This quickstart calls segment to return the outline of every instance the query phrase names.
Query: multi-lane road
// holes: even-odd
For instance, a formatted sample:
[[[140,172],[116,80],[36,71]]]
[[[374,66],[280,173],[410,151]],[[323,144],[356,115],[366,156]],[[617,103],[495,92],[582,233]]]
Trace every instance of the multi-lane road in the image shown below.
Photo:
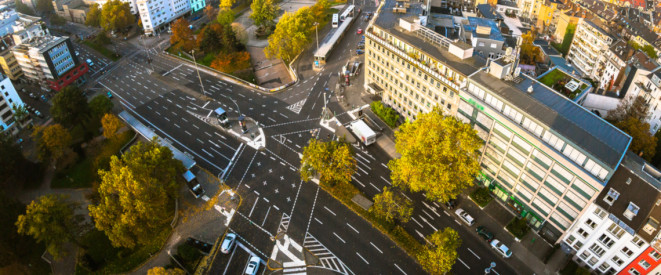
[[[111,91],[120,105],[176,147],[192,156],[200,166],[219,176],[242,196],[242,202],[229,227],[229,231],[238,233],[240,245],[228,255],[221,255],[214,260],[210,274],[236,274],[244,268],[249,254],[258,255],[265,263],[270,258],[278,228],[284,229],[289,237],[319,258],[317,269],[349,274],[424,274],[420,266],[393,242],[314,183],[301,181],[298,171],[302,149],[312,137],[327,140],[334,137],[333,133],[320,126],[321,112],[325,102],[342,124],[347,124],[353,119],[339,105],[332,91],[325,92],[330,83],[336,82],[336,73],[349,57],[360,37],[356,35],[346,35],[341,44],[345,46],[333,53],[332,60],[319,72],[305,71],[297,84],[278,94],[266,94],[220,79],[212,74],[200,70],[202,88],[194,66],[162,54],[152,45],[146,46],[151,62],[147,61],[148,53],[141,47],[133,47],[134,51],[117,63],[107,67],[103,76],[95,80],[96,88]],[[474,229],[458,222],[456,217],[437,203],[426,201],[422,194],[405,194],[414,202],[415,212],[411,221],[403,227],[423,244],[425,236],[447,227],[456,228],[463,240],[453,272],[457,274],[472,274],[480,272],[492,262],[497,262],[495,272],[501,274],[531,274],[530,270],[522,270],[515,259],[503,259],[488,248],[488,244],[474,234]],[[224,131],[199,119],[195,114],[216,108],[223,107],[232,119],[242,115],[256,119],[266,135],[266,147],[260,151],[245,145]],[[391,186],[389,171],[386,165],[391,158],[378,147],[373,146],[364,151],[355,148],[358,169],[351,182],[369,197],[381,192],[385,186]],[[365,28],[365,22],[359,19],[349,32],[355,33],[357,28]],[[310,59],[307,52],[301,57]],[[81,55],[86,56],[85,50],[81,49]]]

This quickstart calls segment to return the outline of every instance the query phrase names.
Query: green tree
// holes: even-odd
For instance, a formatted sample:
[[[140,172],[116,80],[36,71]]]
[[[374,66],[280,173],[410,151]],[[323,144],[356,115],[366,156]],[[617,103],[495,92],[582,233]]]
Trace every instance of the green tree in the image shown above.
[[[30,15],[34,15],[34,11],[20,0],[15,0],[15,7],[17,12],[24,14]]]
[[[101,9],[99,5],[95,3],[91,5],[90,4],[89,10],[86,15],[86,17],[85,24],[89,26],[95,27],[99,27],[100,25]]]
[[[134,23],[135,19],[134,15],[131,12],[130,6],[128,2],[124,2],[120,0],[110,0],[102,5],[101,15],[99,19],[99,23],[102,28],[107,31],[114,30],[120,30],[125,28],[129,26]]]
[[[36,11],[40,12],[41,13],[48,13],[54,11],[54,8],[52,2],[49,0],[37,0],[36,3],[35,7]]]
[[[432,244],[427,244],[425,248],[418,257],[419,262],[425,270],[431,274],[445,274],[450,271],[455,262],[458,257],[457,250],[461,245],[462,241],[456,231],[448,227],[447,227],[442,231],[437,231],[426,238]]]
[[[632,141],[629,149],[637,154],[642,153],[642,157],[650,162],[656,153],[657,137],[650,133],[650,125],[642,120],[633,117],[629,117],[617,123],[614,125],[632,137]]]
[[[218,13],[217,18],[217,22],[223,26],[229,26],[235,19],[235,14],[233,10],[231,9],[225,9],[221,8]]]
[[[4,187],[15,187],[19,184],[22,184],[30,180],[37,178],[41,175],[38,165],[26,159],[22,153],[21,149],[15,140],[15,138],[7,133],[0,133],[0,179],[1,177],[0,183],[7,185]]]
[[[7,196],[4,192],[0,192],[0,217],[0,268],[18,262],[27,264],[35,253],[34,250],[40,249],[38,245],[33,238],[18,233],[18,229],[16,223],[18,216],[25,212],[26,206],[15,198]],[[39,253],[44,252],[42,247]]]
[[[187,273],[182,270],[178,268],[172,268],[166,269],[163,267],[154,267],[150,269],[149,269],[147,273],[147,275],[184,275]]]
[[[621,101],[615,109],[609,110],[606,116],[606,120],[614,124],[620,121],[622,121],[630,117],[640,120],[645,120],[648,115],[649,111],[649,107],[647,103],[644,98],[639,96],[633,99],[633,100],[629,97],[628,97]]]
[[[426,192],[427,199],[446,201],[455,198],[466,188],[472,185],[473,181],[480,170],[478,161],[479,153],[482,143],[476,132],[469,124],[465,124],[450,116],[443,116],[440,109],[436,108],[429,113],[419,114],[417,120],[402,124],[395,134],[397,152],[401,154],[401,158],[391,160],[388,165],[392,172],[391,177],[394,185],[417,192],[421,191]]]
[[[251,5],[252,12],[250,17],[254,22],[257,26],[262,28],[272,26],[277,15],[279,10],[279,6],[277,6],[274,0],[254,0]]]
[[[318,175],[321,183],[326,184],[333,185],[337,183],[349,183],[356,170],[356,161],[353,156],[353,152],[349,144],[338,141],[322,142],[312,138],[309,143],[303,150],[303,155],[301,161],[300,175],[303,180],[307,181]]]
[[[14,103],[12,103],[13,116],[15,120],[21,123],[23,123],[29,116],[29,112],[25,106],[26,105],[18,105]]]
[[[70,241],[77,242],[77,238],[83,227],[83,218],[79,215],[75,215],[74,212],[78,206],[74,203],[68,202],[66,196],[62,195],[49,194],[41,197],[37,200],[32,202],[27,206],[25,214],[19,215],[16,224],[18,233],[32,236],[37,242],[45,244],[48,252],[56,258],[60,258],[63,254],[61,250],[63,244]]]
[[[534,65],[536,62],[541,61],[541,52],[540,48],[534,45],[533,43],[536,37],[536,33],[534,29],[532,29],[525,34],[521,36],[522,41],[520,47],[521,63],[523,64]]]
[[[119,158],[115,156],[111,157],[109,171],[99,170],[101,181],[98,190],[100,198],[98,205],[89,205],[90,216],[94,219],[96,228],[105,232],[114,247],[132,248],[139,244],[144,244],[150,242],[154,235],[159,232],[162,227],[168,224],[173,210],[173,202],[178,193],[178,181],[185,169],[180,161],[173,158],[173,155],[169,148],[161,146],[154,140],[150,143],[139,142]]]
[[[112,102],[107,96],[103,95],[96,95],[89,103],[90,115],[94,118],[100,119],[104,114],[109,113],[112,111],[113,106],[114,106]]]
[[[69,148],[72,138],[69,132],[59,124],[54,124],[47,126],[36,126],[32,134],[32,137],[36,142],[38,153],[38,157],[43,161],[49,160],[55,162],[60,159]]]
[[[63,89],[54,96],[52,101],[53,103],[50,110],[52,116],[55,121],[66,126],[73,126],[81,122],[85,115],[89,113],[89,108],[86,97],[82,95],[82,92],[78,86],[70,85]]]
[[[103,136],[109,139],[116,137],[117,133],[120,128],[124,126],[124,125],[118,117],[111,113],[107,113],[102,117],[101,121],[103,129]]]
[[[304,7],[293,13],[285,12],[278,22],[275,29],[274,33],[269,36],[269,42],[264,51],[267,58],[278,58],[282,59],[286,62],[290,61],[304,49],[311,39],[310,34],[314,29],[314,20],[310,8]]]
[[[657,53],[654,47],[650,45],[645,45],[642,49],[642,51],[646,53],[650,58],[655,59],[658,57]]]
[[[393,192],[390,188],[384,186],[383,192],[373,197],[374,203],[369,211],[384,219],[389,222],[397,221],[398,222],[404,223],[408,222],[413,212],[412,202],[404,198],[402,194],[396,191]]]

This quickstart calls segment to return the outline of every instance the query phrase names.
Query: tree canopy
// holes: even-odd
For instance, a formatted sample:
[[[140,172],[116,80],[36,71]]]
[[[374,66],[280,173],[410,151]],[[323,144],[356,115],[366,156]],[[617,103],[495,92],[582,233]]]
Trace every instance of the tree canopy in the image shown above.
[[[117,133],[120,128],[124,126],[124,125],[118,117],[111,113],[107,113],[102,117],[101,122],[103,129],[103,136],[109,139],[116,137]]]
[[[37,0],[36,3],[35,8],[38,12],[43,13],[48,13],[54,11],[54,8],[52,2],[49,0]]]
[[[189,52],[195,47],[195,42],[193,39],[193,31],[189,28],[190,22],[183,17],[176,20],[171,26],[172,34],[170,38],[171,45],[180,44],[184,51]]]
[[[163,267],[154,267],[150,269],[149,269],[147,273],[147,275],[184,275],[187,273],[182,270],[178,268],[169,268],[167,269]]]
[[[279,11],[279,7],[274,0],[254,0],[251,5],[252,12],[250,17],[254,22],[256,26],[263,27],[267,27],[273,25]]]
[[[309,7],[304,7],[299,9],[296,13],[285,12],[278,22],[275,29],[274,33],[269,36],[268,40],[269,42],[264,51],[267,58],[279,58],[287,62],[291,61],[299,53],[300,53],[311,40],[310,34],[314,29],[314,19]]]
[[[32,202],[27,206],[25,214],[19,215],[16,224],[19,233],[25,235],[31,235],[37,242],[46,244],[48,252],[56,258],[62,257],[62,245],[69,241],[76,241],[78,234],[82,227],[82,217],[73,214],[77,205],[67,201],[67,197],[63,195],[50,194],[41,197],[37,200]]]
[[[450,271],[455,262],[458,257],[457,250],[461,245],[462,241],[456,231],[448,227],[447,227],[442,231],[437,231],[427,237],[428,241],[432,244],[428,244],[418,257],[419,262],[425,270],[431,274],[445,274]]]
[[[392,191],[391,188],[384,187],[383,192],[376,195],[373,199],[374,203],[369,211],[385,219],[386,221],[391,222],[395,221],[403,223],[408,222],[413,212],[412,202],[403,197],[402,194],[397,191]]]
[[[216,17],[218,12],[218,10],[211,5],[207,5],[204,9],[203,11],[205,15],[209,21],[213,21]]]
[[[541,61],[541,52],[540,48],[534,45],[533,43],[536,37],[536,33],[534,29],[529,31],[521,36],[522,41],[520,47],[520,55],[521,63],[524,64],[533,65],[537,62]]]
[[[309,143],[303,150],[303,155],[301,161],[300,175],[303,180],[307,181],[318,175],[321,183],[333,185],[337,183],[349,183],[352,175],[356,172],[356,161],[353,156],[353,152],[349,144],[338,141],[323,142],[312,138]]]
[[[101,11],[101,15],[99,19],[99,23],[102,28],[107,31],[114,30],[120,30],[125,28],[129,26],[134,23],[135,19],[134,15],[131,12],[131,8],[128,2],[124,2],[120,0],[110,0],[103,4]]]
[[[32,237],[24,235],[18,233],[18,229],[16,223],[18,216],[25,213],[26,206],[15,198],[9,196],[0,191],[0,215],[0,268],[17,262],[21,262],[25,263],[30,261],[29,257],[35,254],[33,250],[38,249],[40,247]],[[43,247],[39,253],[40,255],[43,250]]]
[[[82,91],[77,86],[71,85],[64,88],[53,97],[50,111],[53,118],[56,122],[68,126],[73,126],[81,122],[85,115],[89,114],[89,108],[86,97],[82,95]]]
[[[14,103],[12,104],[13,116],[16,121],[23,123],[25,119],[26,119],[29,117],[29,113],[25,105],[17,105]]]
[[[71,134],[60,124],[54,124],[47,126],[36,126],[31,136],[35,140],[38,152],[39,159],[43,161],[49,160],[55,162],[62,157],[67,150],[68,150],[72,140]]]
[[[0,178],[3,178],[0,182],[6,184],[7,186],[12,185],[13,188],[18,184],[24,183],[29,180],[34,179],[39,177],[41,173],[38,165],[26,159],[22,153],[21,149],[12,136],[7,133],[0,133]]]
[[[89,103],[90,115],[95,118],[99,118],[103,117],[104,114],[109,113],[111,112],[114,105],[110,99],[105,95],[98,95],[91,99]]]
[[[16,11],[23,14],[32,15],[34,16],[35,15],[33,10],[27,5],[25,4],[20,0],[15,0],[15,5]]]
[[[94,4],[90,5],[89,10],[86,15],[86,17],[85,24],[89,26],[95,27],[99,27],[100,25],[101,10],[100,6],[96,3],[92,3]]]
[[[649,107],[643,97],[637,97],[632,100],[629,98],[622,100],[615,109],[611,110],[607,113],[606,119],[620,129],[632,137],[632,141],[629,149],[637,154],[642,153],[642,157],[649,161],[653,159],[656,152],[657,138],[650,131],[650,125],[646,122],[649,111]]]
[[[395,134],[397,152],[401,154],[401,158],[391,160],[388,165],[392,172],[391,177],[394,185],[417,192],[421,191],[426,192],[427,199],[446,201],[455,198],[466,188],[472,185],[473,181],[480,170],[478,159],[482,142],[470,125],[465,124],[450,116],[443,116],[440,109],[436,108],[430,112],[419,114],[417,120],[402,124]]]
[[[183,166],[179,160],[173,159],[173,155],[169,148],[160,146],[154,141],[150,143],[139,142],[119,158],[115,156],[111,157],[109,170],[99,170],[101,181],[98,190],[100,198],[98,205],[89,205],[90,216],[94,219],[96,228],[105,232],[114,247],[121,247],[132,248],[139,244],[148,243],[154,235],[163,226],[168,223],[173,211],[173,201],[178,193],[178,181],[184,170]]]

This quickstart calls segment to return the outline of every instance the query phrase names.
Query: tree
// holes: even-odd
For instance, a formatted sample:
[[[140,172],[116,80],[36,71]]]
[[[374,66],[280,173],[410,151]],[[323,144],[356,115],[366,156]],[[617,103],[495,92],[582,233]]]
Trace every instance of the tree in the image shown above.
[[[353,156],[353,152],[349,144],[338,141],[322,142],[315,139],[311,139],[308,145],[304,148],[301,163],[300,173],[303,180],[307,181],[318,174],[321,183],[326,184],[333,185],[337,183],[349,183],[356,170],[356,161]]]
[[[178,268],[172,268],[166,269],[163,267],[154,267],[149,270],[148,271],[147,275],[184,275],[187,273],[182,270]]]
[[[221,25],[217,23],[211,23],[202,28],[197,36],[197,47],[202,51],[206,53],[213,53],[218,51],[222,49],[222,37],[223,29]]]
[[[161,146],[154,140],[150,143],[139,142],[119,158],[115,156],[111,157],[109,170],[99,170],[101,182],[98,188],[100,199],[97,205],[89,205],[90,216],[94,219],[96,228],[106,233],[113,246],[120,247],[132,248],[139,244],[144,244],[150,242],[154,235],[169,223],[173,208],[173,200],[177,197],[180,175],[184,172],[184,168],[180,161],[173,158],[173,154],[169,148]]]
[[[391,177],[394,185],[416,192],[421,191],[426,192],[427,199],[434,200],[447,201],[456,197],[466,188],[472,185],[473,181],[480,170],[478,161],[479,153],[482,143],[476,132],[469,124],[465,124],[450,116],[443,116],[440,109],[436,108],[429,113],[419,114],[416,121],[403,123],[395,134],[397,152],[401,154],[401,158],[391,160],[388,165],[392,172]]]
[[[278,22],[274,33],[269,36],[269,42],[264,51],[267,58],[279,58],[287,62],[291,61],[297,54],[301,52],[310,41],[310,35],[311,31],[314,31],[314,18],[313,18],[309,8],[304,7],[293,13],[285,12]]]
[[[53,25],[60,26],[66,24],[66,20],[65,18],[60,16],[56,14],[55,14],[51,16],[50,21]]]
[[[402,196],[402,194],[396,191],[395,192],[391,191],[389,187],[384,187],[382,194],[377,194],[374,198],[374,203],[369,211],[385,219],[386,221],[391,222],[395,221],[403,223],[408,222],[413,212],[412,202]]]
[[[523,64],[534,65],[536,62],[541,61],[541,53],[540,48],[534,45],[533,43],[536,37],[535,35],[536,33],[534,29],[521,36],[522,41],[520,46],[521,62]]]
[[[30,15],[34,15],[34,11],[30,7],[25,4],[20,0],[16,0],[15,3],[15,7],[17,12],[24,14]]]
[[[224,10],[231,9],[234,4],[237,1],[235,0],[221,0],[219,6],[220,10]]]
[[[47,126],[36,126],[32,134],[32,138],[36,141],[39,159],[44,160],[42,161],[48,160],[56,162],[69,148],[72,138],[69,132],[59,124],[55,124]]]
[[[277,15],[279,10],[279,8],[273,0],[254,0],[251,5],[252,12],[250,18],[254,21],[255,25],[261,28],[268,27],[272,26]]]
[[[94,3],[90,5],[89,10],[86,16],[85,24],[89,26],[95,27],[99,27],[100,25],[101,10],[98,4]]]
[[[21,149],[16,142],[14,137],[7,133],[0,133],[0,178],[2,179],[0,182],[5,184],[9,187],[15,187],[19,184],[25,183],[27,181],[39,178],[41,175],[38,165],[26,159],[22,153]]]
[[[62,245],[70,241],[77,242],[77,237],[81,230],[83,218],[79,215],[74,215],[74,211],[78,206],[74,203],[68,202],[66,196],[62,195],[49,194],[41,197],[37,200],[32,202],[27,206],[25,214],[19,215],[16,224],[18,233],[32,236],[37,242],[45,244],[49,253],[58,259],[62,256]]]
[[[29,112],[25,106],[26,105],[18,105],[14,103],[12,103],[13,116],[15,120],[21,123],[23,123],[29,116]]]
[[[316,4],[311,7],[311,11],[312,15],[315,20],[321,20],[325,16],[328,11],[329,7],[330,9],[330,4],[331,3],[326,0],[318,0]]]
[[[114,114],[108,113],[106,114],[105,114],[101,120],[102,126],[104,130],[103,129],[103,134],[107,139],[111,139],[115,137],[116,137],[117,132],[120,128],[124,126],[120,119],[116,116]]]
[[[203,11],[205,15],[209,21],[213,21],[215,17],[216,18],[218,11],[217,9],[210,5],[209,5],[205,7]]]
[[[172,45],[178,44],[183,47],[184,51],[188,52],[192,50],[195,46],[193,38],[193,31],[189,28],[190,22],[183,17],[176,20],[171,26],[172,34],[170,38],[170,41]]]
[[[103,95],[96,95],[89,103],[90,115],[94,118],[101,118],[104,114],[109,113],[112,111],[113,106],[114,106],[112,102],[107,96]]]
[[[248,34],[245,28],[239,23],[235,23],[237,22],[231,24],[232,29],[238,42],[245,47],[248,41]]]
[[[221,8],[217,16],[217,22],[222,25],[225,26],[229,26],[233,22],[235,18],[235,14],[233,10],[231,9],[225,9]]]
[[[54,9],[52,2],[49,0],[37,0],[36,3],[35,10],[41,13],[48,13],[53,11]]]
[[[26,206],[14,197],[8,197],[5,193],[0,192],[0,217],[0,268],[18,262],[28,265],[33,254],[34,250],[41,249],[43,251],[33,238],[18,233],[18,229],[16,223],[18,216],[25,212]]]
[[[649,111],[649,107],[647,103],[644,98],[639,96],[632,100],[630,96],[621,101],[616,108],[609,111],[606,116],[606,120],[614,124],[620,121],[622,121],[630,117],[640,120],[645,120],[648,115]]]
[[[655,59],[658,57],[657,53],[655,49],[652,45],[645,45],[642,49],[642,51],[646,53],[650,58]]]
[[[437,231],[427,237],[428,241],[432,244],[427,244],[425,248],[418,257],[419,262],[425,270],[431,274],[443,274],[448,273],[458,257],[457,250],[461,245],[462,241],[456,231],[448,227],[447,227],[442,231]]]
[[[632,141],[629,149],[637,154],[642,153],[642,157],[650,162],[656,153],[657,137],[652,135],[650,132],[650,125],[642,120],[633,117],[629,117],[617,123],[614,125],[632,137]]]
[[[89,109],[87,99],[82,95],[82,91],[77,86],[69,85],[63,89],[54,96],[52,101],[53,103],[50,110],[53,119],[58,123],[68,126],[73,126],[79,123],[85,115],[89,113]]]
[[[102,5],[101,15],[99,19],[99,23],[102,28],[107,31],[116,30],[120,30],[125,28],[129,26],[135,21],[135,17],[131,12],[130,6],[128,2],[124,2],[120,0],[110,0]]]
[[[251,65],[250,60],[250,53],[243,51],[241,52],[236,52],[225,55],[226,54],[218,54],[216,58],[212,62],[210,66],[211,67],[222,72],[231,73],[240,70],[248,69]]]

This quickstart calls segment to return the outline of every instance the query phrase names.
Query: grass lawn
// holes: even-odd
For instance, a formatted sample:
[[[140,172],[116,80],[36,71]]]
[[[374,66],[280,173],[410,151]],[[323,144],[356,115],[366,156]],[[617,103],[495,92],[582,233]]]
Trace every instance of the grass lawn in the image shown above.
[[[549,87],[553,87],[554,84],[568,77],[565,73],[561,71],[556,69],[548,73],[543,77],[538,80]]]
[[[579,95],[581,91],[588,86],[584,84],[572,91],[571,91],[565,87],[565,84],[573,80],[574,79],[560,70],[556,69],[541,77],[539,81],[551,88],[564,95],[568,98],[573,100],[577,96]]]
[[[154,236],[151,243],[133,249],[117,248],[113,247],[104,233],[95,229],[83,236],[82,244],[87,248],[87,252],[92,259],[98,264],[99,269],[92,272],[82,267],[79,260],[76,266],[76,274],[111,274],[124,273],[132,270],[144,262],[152,255],[158,252],[167,239],[171,231],[170,225],[165,225],[163,229]]]
[[[61,172],[57,174],[51,183],[51,188],[83,188],[92,187],[92,183],[94,178],[92,164],[91,160],[88,158],[84,158],[79,162],[66,170]]]
[[[105,56],[114,61],[116,61],[121,57],[116,56],[114,52],[106,48],[102,45],[93,42],[88,40],[83,40],[82,43],[90,47]]]

